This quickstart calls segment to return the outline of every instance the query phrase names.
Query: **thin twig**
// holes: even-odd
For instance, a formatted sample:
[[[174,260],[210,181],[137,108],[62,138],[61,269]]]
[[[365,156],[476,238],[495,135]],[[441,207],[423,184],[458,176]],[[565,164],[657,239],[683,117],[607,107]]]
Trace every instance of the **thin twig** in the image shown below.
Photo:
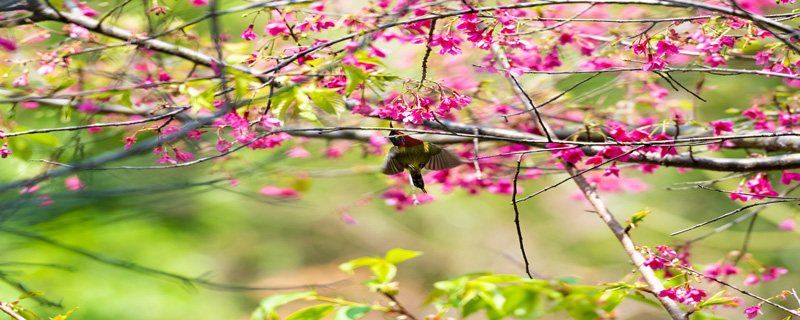
[[[513,181],[513,185],[512,202],[514,208],[515,214],[515,218],[514,222],[516,226],[516,229],[521,252],[524,262],[525,271],[529,278],[533,279],[530,270],[530,265],[524,247],[523,237],[521,229],[519,217],[520,215],[516,199],[517,191],[517,186],[521,163],[521,161],[524,155],[520,155],[517,161],[517,165]]]

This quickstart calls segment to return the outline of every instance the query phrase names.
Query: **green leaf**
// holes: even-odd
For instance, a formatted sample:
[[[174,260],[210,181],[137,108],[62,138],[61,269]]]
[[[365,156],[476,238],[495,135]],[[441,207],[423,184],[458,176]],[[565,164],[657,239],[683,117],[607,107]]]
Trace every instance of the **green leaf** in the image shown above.
[[[339,267],[340,270],[352,275],[355,268],[366,266],[370,266],[381,260],[376,258],[370,257],[363,257],[361,258],[355,259],[345,263],[341,264]]]
[[[316,88],[307,92],[313,102],[321,109],[327,113],[340,117],[346,110],[344,98],[333,89],[326,89]]]
[[[273,93],[272,97],[270,99],[272,102],[272,112],[280,121],[285,121],[288,109],[294,102],[295,97],[299,88],[294,85],[284,87]]]
[[[422,254],[422,252],[417,251],[413,251],[397,248],[391,250],[385,255],[384,260],[392,264],[396,264],[409,259],[414,258]]]
[[[190,102],[193,104],[192,107],[193,112],[198,112],[201,108],[210,110],[214,110],[213,104],[214,100],[214,91],[215,93],[214,87],[211,87],[196,95],[191,97]]]
[[[719,305],[734,306],[738,306],[736,298],[732,297],[722,297],[724,291],[720,291],[710,298],[697,304],[698,309],[706,308],[712,306]]]
[[[334,311],[335,307],[334,305],[327,304],[323,304],[303,309],[292,314],[288,316],[285,320],[317,320],[322,318]]]
[[[131,91],[129,90],[127,90],[123,92],[120,98],[120,103],[129,108],[133,108],[133,105],[131,101]]]
[[[339,309],[334,316],[332,320],[355,320],[360,318],[366,315],[371,309],[369,306],[361,306],[357,307],[351,306],[344,306]]]
[[[489,276],[486,276],[477,278],[472,281],[477,281],[489,283],[496,283],[515,282],[520,281],[523,279],[521,277],[514,275],[493,275]]]
[[[70,315],[71,314],[79,308],[77,307],[74,308],[63,315],[58,315],[55,317],[50,320],[66,320]]]
[[[234,74],[235,89],[236,97],[241,98],[246,96],[251,93],[250,83],[258,81],[253,77],[244,73],[233,70],[231,73]]]
[[[313,289],[308,291],[289,293],[275,295],[262,300],[258,309],[256,310],[251,318],[254,320],[269,319],[277,319],[277,314],[274,310],[278,307],[293,301],[314,296],[317,294]]]
[[[722,317],[718,317],[718,316],[703,312],[699,311],[694,313],[693,312],[691,319],[694,320],[724,320],[729,318]]]
[[[39,291],[28,291],[30,292],[23,293],[23,294],[19,296],[18,300],[21,300],[45,294],[45,292]]]
[[[364,83],[367,78],[367,74],[362,70],[350,65],[343,65],[345,73],[346,78],[348,81],[345,90],[345,95],[348,96],[361,84]]]
[[[643,222],[644,218],[652,212],[647,208],[644,208],[632,216],[628,225],[631,228],[636,228],[639,223]]]
[[[384,261],[380,261],[382,262],[374,264],[369,268],[373,273],[378,281],[384,284],[391,282],[396,275],[397,271],[396,265],[388,263]]]
[[[485,309],[489,308],[485,301],[481,299],[471,299],[465,303],[461,309],[461,315],[463,319],[474,313]]]
[[[630,289],[626,290],[608,291],[603,294],[599,300],[605,302],[601,307],[605,312],[610,312],[616,308],[624,299],[627,295]]]
[[[299,116],[309,121],[314,123],[321,124],[318,119],[314,111],[311,101],[306,93],[302,90],[295,90],[295,97],[296,107],[299,111]]]
[[[377,65],[384,67],[386,67],[386,66],[381,60],[374,56],[370,56],[367,52],[361,51],[359,51],[354,53],[354,57],[355,56],[357,61],[363,63]]]

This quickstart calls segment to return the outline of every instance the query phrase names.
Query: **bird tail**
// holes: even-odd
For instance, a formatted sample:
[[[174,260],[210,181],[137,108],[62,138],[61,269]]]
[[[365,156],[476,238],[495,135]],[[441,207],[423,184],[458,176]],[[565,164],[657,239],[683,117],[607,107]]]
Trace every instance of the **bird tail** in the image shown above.
[[[424,181],[420,171],[410,171],[410,175],[412,180],[413,185],[423,191],[423,193],[427,193],[427,192],[424,187]]]

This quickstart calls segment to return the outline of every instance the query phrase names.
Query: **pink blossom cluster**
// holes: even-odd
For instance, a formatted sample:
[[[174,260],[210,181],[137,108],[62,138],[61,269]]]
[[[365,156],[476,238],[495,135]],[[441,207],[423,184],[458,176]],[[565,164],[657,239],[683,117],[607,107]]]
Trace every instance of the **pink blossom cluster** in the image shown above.
[[[433,121],[435,116],[446,118],[451,113],[452,109],[461,110],[461,108],[468,105],[472,102],[471,98],[453,91],[451,95],[442,94],[438,105],[430,98],[418,96],[416,93],[411,93],[413,96],[411,103],[405,103],[401,96],[399,96],[389,103],[380,108],[369,111],[369,115],[401,121],[406,124],[420,124],[424,121]],[[354,108],[353,113],[363,113],[370,109],[363,110],[361,109],[355,110]],[[436,105],[435,109],[432,107]]]
[[[734,192],[732,192],[729,196],[732,201],[741,200],[741,201],[758,200],[764,199],[764,196],[769,196],[774,197],[780,195],[775,191],[774,191],[766,173],[759,173],[745,182],[740,183]],[[788,174],[786,180],[782,177],[782,182],[786,182],[790,181],[794,178],[800,178],[795,176],[792,172]]]
[[[674,287],[662,290],[658,294],[659,297],[666,297],[673,300],[686,305],[691,305],[696,304],[702,301],[707,295],[705,291],[698,289],[687,284],[679,287]]]
[[[414,205],[414,200],[413,196],[401,190],[395,189],[391,189],[381,194],[381,198],[385,199],[385,203],[390,206],[394,206],[397,211],[404,211],[406,207]],[[416,195],[417,202],[421,204],[430,202],[435,199],[431,194],[425,193]]]

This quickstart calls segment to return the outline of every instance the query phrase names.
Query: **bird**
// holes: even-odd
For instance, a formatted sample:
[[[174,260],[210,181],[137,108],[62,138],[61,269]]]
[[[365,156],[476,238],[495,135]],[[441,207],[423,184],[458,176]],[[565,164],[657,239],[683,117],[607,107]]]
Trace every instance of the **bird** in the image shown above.
[[[453,168],[463,164],[463,161],[453,153],[434,144],[416,139],[410,137],[395,130],[390,130],[389,140],[394,145],[388,152],[383,162],[381,172],[387,175],[394,175],[402,172],[408,169],[413,185],[427,194],[421,172],[422,169],[435,170],[445,170]],[[389,127],[393,128],[391,122]]]

